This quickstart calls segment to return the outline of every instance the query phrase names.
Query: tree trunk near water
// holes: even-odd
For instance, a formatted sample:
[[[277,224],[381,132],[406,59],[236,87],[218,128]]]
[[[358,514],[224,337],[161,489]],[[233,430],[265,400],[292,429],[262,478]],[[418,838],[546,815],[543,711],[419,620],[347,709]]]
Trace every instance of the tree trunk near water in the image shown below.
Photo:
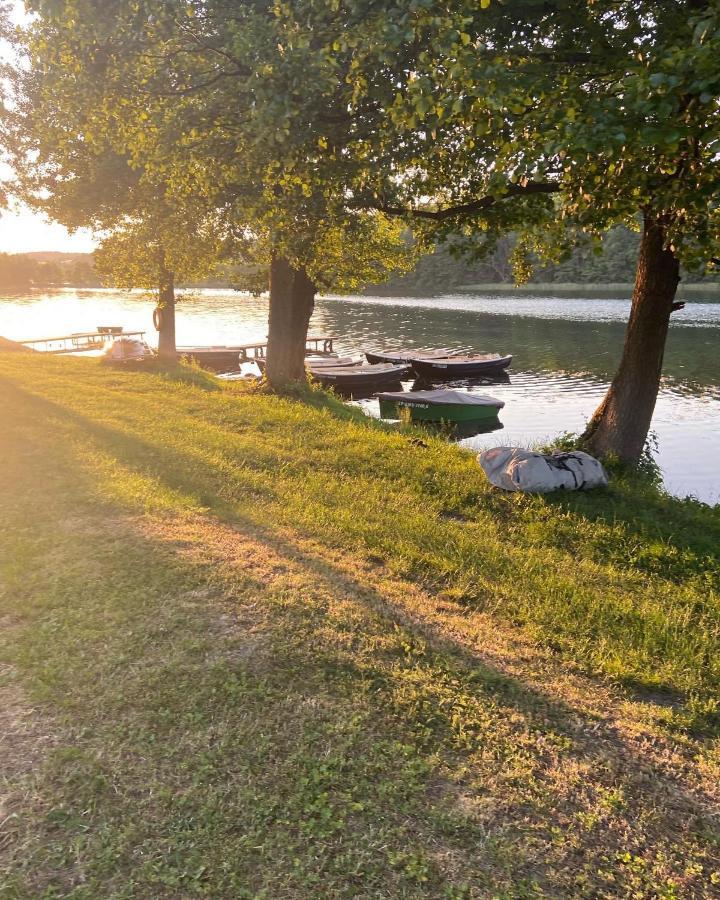
[[[270,268],[270,297],[267,357],[265,375],[268,385],[275,390],[281,389],[294,382],[304,382],[307,378],[304,363],[309,322],[313,311],[316,288],[304,269],[294,269],[284,257],[273,255]]]
[[[174,273],[164,270],[162,274],[159,289],[158,307],[161,311],[160,326],[158,336],[158,356],[164,363],[173,363],[177,361],[175,319],[175,302]]]
[[[620,365],[604,399],[589,422],[582,438],[583,445],[592,453],[600,457],[612,454],[624,462],[635,463],[640,459],[647,438],[660,384],[664,351],[671,313],[679,279],[679,263],[671,250],[667,249],[665,228],[658,220],[646,216],[639,254],[631,309]]]

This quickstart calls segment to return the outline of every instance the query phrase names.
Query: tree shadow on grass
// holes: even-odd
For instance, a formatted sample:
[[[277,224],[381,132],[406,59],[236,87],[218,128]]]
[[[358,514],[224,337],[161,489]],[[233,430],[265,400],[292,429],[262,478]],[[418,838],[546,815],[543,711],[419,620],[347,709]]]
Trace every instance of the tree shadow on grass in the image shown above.
[[[320,387],[314,384],[307,383],[297,385],[277,394],[282,398],[301,403],[311,409],[318,411],[325,411],[341,421],[352,421],[360,424],[379,425],[379,423],[369,418],[359,407],[350,405],[344,401],[348,399],[330,389]]]
[[[260,527],[257,518],[244,512],[255,506],[282,500],[273,485],[272,476],[274,464],[272,459],[243,457],[239,466],[233,468],[233,493],[223,494],[224,479],[221,470],[201,457],[180,451],[166,444],[152,443],[92,419],[45,398],[32,394],[16,386],[25,403],[34,405],[40,417],[54,416],[63,421],[71,421],[131,471],[150,476],[159,483],[181,494],[225,522],[242,526]],[[596,509],[586,496],[557,494],[535,499],[539,503],[561,506],[567,511],[579,516]],[[683,697],[670,685],[663,685],[654,680],[648,685],[637,679],[627,678],[627,685],[639,695],[658,692],[672,703],[679,703]],[[487,503],[506,508],[506,497],[488,494]],[[436,582],[437,591],[443,591],[443,582]],[[632,568],[642,568],[634,558]],[[455,518],[454,514],[446,512],[444,518]],[[242,481],[245,471],[250,476]],[[602,513],[597,513],[598,519],[602,519]],[[515,515],[511,508],[508,515]]]
[[[214,373],[201,367],[193,362],[180,361],[176,363],[167,363],[157,359],[142,360],[136,363],[119,364],[112,361],[101,359],[98,364],[108,369],[121,373],[125,377],[155,375],[167,381],[180,384],[186,384],[210,392],[220,391],[222,388]]]
[[[152,444],[93,421],[60,405],[18,389],[17,394],[28,414],[43,422],[49,417],[65,418],[128,469],[160,479],[170,487],[192,496],[201,495],[221,528],[246,534],[301,574],[307,585],[284,603],[291,608],[295,631],[278,625],[272,641],[273,655],[261,677],[303,700],[303,695],[320,687],[331,700],[328,714],[334,723],[317,746],[288,722],[288,736],[301,742],[307,757],[324,766],[338,752],[344,761],[337,775],[308,776],[298,762],[295,785],[306,784],[299,809],[264,784],[258,792],[271,791],[268,829],[289,829],[288,818],[313,815],[312,808],[328,791],[337,793],[338,810],[345,812],[343,771],[350,772],[367,757],[366,807],[353,813],[368,834],[379,820],[392,824],[401,843],[430,854],[432,847],[467,856],[455,865],[462,877],[476,878],[474,866],[498,865],[497,877],[520,880],[529,874],[555,896],[575,896],[565,870],[583,860],[594,878],[621,850],[649,860],[662,844],[682,850],[681,838],[691,830],[709,829],[702,800],[686,789],[681,777],[658,764],[606,723],[507,674],[461,644],[438,625],[417,622],[408,611],[363,577],[261,524],[217,493],[218,472],[212,466],[164,446]],[[419,793],[405,805],[397,805],[393,794],[376,793],[373,785],[402,778],[402,746],[413,747],[420,765],[415,776]],[[334,623],[364,646],[362,665],[352,652],[328,639],[328,611],[322,598],[338,597],[359,615]],[[589,805],[589,797],[625,791],[622,815],[608,818],[601,830],[575,825],[579,817],[600,814]],[[78,491],[105,504],[110,502],[75,464],[72,446],[56,448],[48,436],[48,465],[60,454],[69,473],[73,471]],[[365,698],[367,718],[354,739],[341,747],[344,731],[359,709],[344,704],[355,695]],[[462,805],[489,797],[503,813],[477,822]],[[553,803],[542,797],[557,790],[563,769],[584,773],[577,785]],[[151,556],[174,551],[172,539],[142,537],[131,529],[132,541],[145,541]],[[177,566],[188,569],[188,582],[206,577],[208,569],[180,557]],[[273,586],[248,574],[253,592],[272,593]],[[332,852],[352,854],[352,830]],[[622,872],[613,872],[611,882],[618,890],[631,889]],[[315,585],[320,593],[314,604],[303,602],[303,594]],[[572,839],[567,846],[558,846],[557,833],[571,829]],[[315,855],[312,836],[294,853]],[[671,870],[687,863],[684,852],[666,864]],[[500,777],[495,787],[481,788],[477,779]],[[213,571],[214,584],[223,577],[221,554]],[[492,857],[502,845],[512,854],[499,862]],[[413,836],[407,837],[408,816],[416,819]],[[655,821],[658,800],[663,804],[663,823]],[[231,666],[246,667],[242,657],[231,657]],[[393,752],[374,756],[380,747],[396,747]],[[287,683],[287,673],[294,673],[303,680]]]
[[[71,421],[132,472],[151,477],[184,496],[192,498],[221,522],[238,529],[248,529],[281,555],[302,559],[305,566],[311,570],[316,567],[319,575],[328,583],[334,579],[346,592],[362,590],[370,601],[381,602],[380,595],[365,584],[361,585],[345,576],[341,570],[318,557],[301,553],[296,545],[290,545],[275,532],[271,531],[249,512],[253,504],[278,500],[278,495],[266,482],[260,491],[254,481],[248,492],[246,512],[239,504],[236,497],[229,499],[216,490],[222,482],[222,475],[216,466],[165,445],[152,444],[137,437],[92,420],[52,401],[29,394],[22,389],[17,389],[24,395],[24,402],[31,403],[45,416],[53,415]],[[675,702],[680,702],[682,696],[669,685],[645,685],[636,679],[628,679],[628,686],[640,692],[646,689]],[[267,468],[260,466],[259,470],[265,472]],[[444,585],[438,584],[438,590]]]
[[[26,402],[34,404],[39,416],[74,422],[77,427],[88,433],[99,446],[125,465],[129,471],[152,477],[159,484],[178,492],[196,506],[207,509],[222,521],[244,527],[250,524],[259,528],[259,517],[251,515],[253,507],[282,501],[272,477],[277,462],[271,453],[244,454],[239,460],[228,456],[226,463],[232,477],[229,489],[225,492],[226,479],[219,464],[211,463],[201,456],[181,451],[167,444],[151,443],[127,432],[88,418],[54,402],[17,388]],[[655,678],[646,684],[640,679],[629,677],[626,684],[638,698],[652,700],[652,694],[662,695],[665,705],[679,705],[684,698],[671,684],[662,684]],[[481,501],[491,507],[504,508],[509,518],[517,514],[505,497],[490,493]],[[566,503],[568,511],[572,511],[570,505],[588,501],[587,497],[557,497],[553,500],[534,498],[535,503]],[[446,586],[439,575],[425,573],[426,582],[434,584],[437,591],[442,592]],[[559,520],[562,528],[572,528],[572,522],[566,518]],[[443,518],[456,518],[455,514],[445,511]],[[622,550],[628,543],[624,538],[620,543]],[[546,639],[546,646],[554,647],[552,640]],[[633,561],[632,569],[642,568]]]

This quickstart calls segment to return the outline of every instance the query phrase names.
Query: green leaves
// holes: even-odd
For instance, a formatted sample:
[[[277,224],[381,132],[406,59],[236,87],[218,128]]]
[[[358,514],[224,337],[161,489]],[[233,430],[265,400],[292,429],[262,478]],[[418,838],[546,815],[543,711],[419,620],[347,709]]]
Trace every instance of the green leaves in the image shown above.
[[[417,16],[414,44],[393,70],[392,117],[380,141],[389,149],[396,171],[404,171],[402,192],[409,207],[425,203],[429,209],[458,206],[483,194],[496,199],[483,210],[482,222],[491,228],[512,228],[532,234],[545,226],[539,207],[528,207],[524,199],[507,195],[506,186],[522,178],[559,183],[551,218],[594,232],[626,220],[648,204],[674,221],[673,244],[679,254],[695,258],[699,233],[710,255],[718,254],[718,222],[707,199],[720,206],[720,190],[712,174],[714,156],[720,143],[720,123],[715,112],[720,101],[720,28],[717,14],[703,15],[702,22],[675,5],[602,0],[590,4],[575,2],[479,4],[456,0],[440,14]],[[382,91],[372,73],[373,53],[367,50],[368,102],[381,102]],[[427,222],[421,227],[441,238],[453,230],[443,222]],[[424,128],[432,135],[432,142],[422,141]],[[710,227],[697,229],[703,219]]]
[[[40,15],[27,40],[32,67],[27,79],[28,132],[40,162],[36,169],[56,211],[73,205],[68,186],[75,172],[81,181],[90,177],[82,155],[111,148],[150,184],[160,184],[175,204],[217,211],[228,234],[281,243],[289,257],[321,266],[322,247],[308,236],[328,228],[354,236],[359,208],[444,210],[488,195],[493,201],[472,218],[473,227],[525,229],[533,235],[553,220],[596,231],[623,220],[649,202],[677,219],[673,243],[697,256],[698,234],[710,253],[717,242],[717,220],[709,204],[720,202],[712,172],[720,131],[716,112],[720,95],[720,29],[715,9],[693,17],[675,4],[621,0],[519,2],[400,0],[380,6],[364,0],[281,0],[267,7],[231,0],[144,0],[120,0],[109,10],[80,15],[75,4],[36,4]],[[507,188],[524,180],[558,185],[553,199],[508,194]],[[441,239],[458,221],[425,220],[422,230]],[[99,46],[105,58],[102,79],[97,70]],[[335,249],[331,269],[339,271]]]

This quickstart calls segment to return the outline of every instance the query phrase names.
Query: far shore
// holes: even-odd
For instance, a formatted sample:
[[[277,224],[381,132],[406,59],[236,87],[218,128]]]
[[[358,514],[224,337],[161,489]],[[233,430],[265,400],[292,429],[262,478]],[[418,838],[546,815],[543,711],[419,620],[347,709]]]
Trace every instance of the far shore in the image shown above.
[[[535,282],[519,286],[511,283],[485,283],[454,285],[441,292],[424,293],[398,290],[389,291],[381,285],[370,286],[360,293],[369,296],[405,297],[410,296],[440,296],[459,293],[502,294],[510,296],[545,296],[580,299],[628,299],[632,296],[633,284],[629,282],[603,283],[557,282]],[[679,302],[720,302],[720,283],[680,283],[677,295]],[[76,290],[89,291],[106,291],[115,289],[109,286],[62,284],[34,285],[7,285],[1,290],[11,295],[23,294],[27,292]],[[244,289],[229,285],[207,284],[178,285],[178,290],[208,290],[247,293]]]
[[[489,292],[522,295],[564,295],[592,299],[603,297],[622,295],[629,298],[632,294],[633,284],[629,282],[609,283],[535,282],[519,286],[507,283],[481,283],[456,286],[454,290],[458,292],[469,293]],[[706,299],[720,300],[720,283],[695,283],[685,284],[680,282],[677,295],[680,300],[698,301]]]

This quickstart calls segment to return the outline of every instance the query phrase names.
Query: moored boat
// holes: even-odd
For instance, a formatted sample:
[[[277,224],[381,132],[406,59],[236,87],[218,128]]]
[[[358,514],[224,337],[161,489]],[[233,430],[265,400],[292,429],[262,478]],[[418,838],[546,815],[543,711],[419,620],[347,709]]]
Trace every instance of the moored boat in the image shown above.
[[[453,351],[445,349],[422,351],[415,350],[379,351],[364,351],[368,363],[373,364],[385,363],[394,364],[411,363],[413,359],[425,360],[440,359],[445,359],[454,355]]]
[[[513,359],[511,355],[503,356],[495,354],[481,354],[477,355],[452,357],[429,360],[415,357],[410,361],[413,368],[419,376],[431,381],[446,381],[465,376],[479,375],[485,372],[499,371],[507,368]]]
[[[328,357],[306,357],[305,361],[306,367],[310,369],[317,368],[343,368],[360,365],[361,361],[352,357]]]
[[[378,394],[380,405],[380,414],[382,418],[399,418],[402,410],[408,410],[411,420],[435,422],[441,421],[456,422],[467,422],[496,418],[500,409],[504,407],[504,402],[490,396],[455,390],[433,390],[409,392],[387,392]]]
[[[305,364],[307,369],[320,368],[343,368],[360,365],[360,361],[351,357],[325,356],[312,356],[305,358]],[[265,357],[259,357],[248,361],[255,363],[262,373],[265,371],[267,361]]]
[[[227,371],[239,368],[242,347],[236,346],[214,345],[216,346],[176,347],[179,358],[185,357],[206,368],[217,371]]]
[[[411,374],[411,369],[410,365],[396,365],[379,364],[373,365],[345,366],[347,367],[329,366],[309,367],[309,372],[314,380],[327,387],[335,387],[341,390],[366,389],[394,385]]]

